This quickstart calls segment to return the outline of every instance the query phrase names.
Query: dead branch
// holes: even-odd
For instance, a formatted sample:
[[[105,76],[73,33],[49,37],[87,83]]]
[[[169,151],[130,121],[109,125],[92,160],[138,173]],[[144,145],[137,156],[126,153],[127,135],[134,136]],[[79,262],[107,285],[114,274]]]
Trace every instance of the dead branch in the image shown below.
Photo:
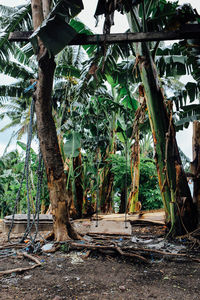
[[[121,249],[117,246],[115,246],[115,248],[120,255],[128,257],[133,257],[143,261],[144,262],[149,263],[149,261],[145,258],[139,255],[132,253],[122,251],[122,249]]]
[[[18,249],[23,248],[26,246],[23,244],[19,244],[15,243],[17,244],[11,244],[9,243],[0,247],[0,250],[14,248],[20,248]]]
[[[135,253],[126,252],[128,251],[126,250],[131,250],[135,252],[143,252],[144,255],[158,254],[162,256],[177,257],[181,257],[189,259],[193,261],[200,262],[200,258],[195,258],[187,254],[181,253],[172,253],[158,250],[154,249],[138,248],[134,248],[130,246],[128,247],[119,247],[115,242],[114,245],[100,245],[84,244],[80,244],[72,242],[70,245],[71,249],[81,249],[100,250],[109,250],[117,252],[122,256],[131,257],[133,257],[143,261],[143,262],[148,263],[148,260],[142,256]]]
[[[123,252],[118,246],[106,245],[108,246],[100,245],[82,244],[80,244],[72,242],[71,244],[70,242],[70,247],[73,247],[75,249],[84,249],[84,248],[92,250],[97,250],[101,249],[108,250],[113,250],[117,252],[122,256],[133,257],[143,261],[143,262],[148,263],[148,260],[145,258],[139,255],[133,253]]]
[[[7,275],[13,273],[18,273],[25,272],[25,271],[33,269],[39,266],[40,265],[33,265],[33,266],[21,268],[12,269],[4,271],[2,271],[0,272],[0,276]]]
[[[38,265],[41,265],[40,261],[35,257],[31,255],[24,252],[23,251],[22,255],[27,258],[28,258],[33,261]]]
[[[0,276],[7,275],[13,273],[18,273],[25,272],[25,271],[33,269],[39,266],[41,266],[41,264],[39,260],[35,257],[32,256],[32,255],[25,253],[17,253],[20,258],[24,257],[28,258],[36,263],[37,264],[28,267],[18,268],[2,271],[0,272]]]
[[[151,253],[159,254],[163,256],[180,257],[184,257],[189,259],[193,261],[199,262],[200,264],[200,259],[196,258],[193,257],[187,254],[181,253],[172,253],[158,250],[142,248],[125,247],[122,247],[122,249],[132,249],[134,251],[139,251],[148,253],[153,254]]]
[[[123,250],[130,249],[134,251],[138,251],[150,253],[155,253],[165,256],[163,255],[176,256],[186,256],[186,254],[180,253],[172,253],[158,250],[154,249],[140,248],[142,247],[138,248],[134,248],[130,246],[131,247],[122,247]]]

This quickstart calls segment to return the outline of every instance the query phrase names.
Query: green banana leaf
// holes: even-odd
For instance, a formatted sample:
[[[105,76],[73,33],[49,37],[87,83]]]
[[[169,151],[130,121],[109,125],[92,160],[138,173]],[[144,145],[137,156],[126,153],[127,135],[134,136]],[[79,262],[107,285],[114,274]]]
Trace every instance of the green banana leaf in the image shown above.
[[[77,157],[79,154],[79,150],[81,146],[81,136],[80,134],[76,132],[73,132],[66,135],[65,136],[66,140],[64,144],[64,151],[66,156],[69,157]]]

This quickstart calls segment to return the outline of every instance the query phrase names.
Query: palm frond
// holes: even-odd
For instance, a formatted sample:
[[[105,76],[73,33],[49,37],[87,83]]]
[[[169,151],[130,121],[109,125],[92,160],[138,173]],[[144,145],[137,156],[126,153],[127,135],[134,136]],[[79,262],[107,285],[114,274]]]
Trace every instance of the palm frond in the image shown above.
[[[16,11],[16,8],[8,6],[2,5],[0,5],[0,15],[7,16],[8,17]]]
[[[197,121],[195,120],[200,120],[200,105],[198,104],[191,104],[193,105],[189,105],[182,107],[182,110],[177,113],[176,116],[175,124],[176,128],[177,131],[183,129],[183,127],[188,127],[190,122]]]
[[[0,129],[0,132],[3,132],[8,129],[19,125],[20,118],[16,119],[12,121],[8,124],[4,126],[4,127]]]
[[[22,48],[17,45],[15,45],[14,53],[13,54],[16,60],[20,63],[24,65],[28,65],[29,67],[35,69],[36,71],[36,64],[32,46],[31,43],[27,43],[26,45],[22,47]]]
[[[29,80],[34,78],[35,76],[33,70],[27,68],[23,65],[13,61],[3,61],[2,63],[1,61],[0,69],[3,74],[8,75],[14,78],[25,80]]]
[[[5,100],[10,98],[11,97],[15,97],[20,98],[24,96],[26,96],[26,98],[31,95],[29,94],[31,93],[24,95],[24,88],[20,86],[14,85],[0,85],[0,99]],[[0,101],[0,105],[2,104]]]
[[[31,10],[31,6],[32,5],[28,4],[19,9],[15,9],[9,16],[5,15],[4,19],[2,19],[1,27],[0,36],[0,58],[1,60],[7,58],[7,60],[11,51],[12,54],[13,48],[13,47],[9,41],[8,40],[9,35],[11,31],[18,30],[27,30],[31,28],[32,26]]]

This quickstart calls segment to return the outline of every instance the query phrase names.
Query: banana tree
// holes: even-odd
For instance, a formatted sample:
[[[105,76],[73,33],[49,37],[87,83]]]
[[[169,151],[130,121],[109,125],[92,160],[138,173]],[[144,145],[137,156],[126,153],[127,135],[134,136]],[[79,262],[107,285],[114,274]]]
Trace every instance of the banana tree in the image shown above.
[[[175,137],[175,132],[172,119],[172,107],[167,109],[161,89],[159,85],[157,72],[155,67],[150,49],[147,43],[135,44],[135,51],[139,61],[138,61],[141,77],[144,87],[146,97],[149,116],[154,142],[155,154],[160,188],[165,208],[171,224],[171,233],[173,234],[182,233],[180,232],[186,228],[181,228],[181,217],[188,230],[194,229],[197,221],[191,218],[194,217],[194,207],[187,182],[187,179],[184,173],[181,162]],[[142,27],[145,32],[148,25],[147,21],[148,15],[147,13],[153,12],[149,2],[147,2],[145,6],[143,2],[137,7],[133,7],[128,13],[128,18],[131,30],[134,31],[139,31]],[[172,6],[171,9],[172,14],[176,15],[177,11]],[[142,12],[139,17],[139,8]],[[186,199],[182,200],[183,196]],[[188,206],[188,211],[186,211]],[[191,213],[192,210],[193,216]]]
[[[149,117],[154,143],[155,157],[158,174],[160,188],[166,213],[166,221],[171,224],[170,234],[175,234],[183,232],[186,226],[188,230],[195,229],[196,221],[194,207],[191,196],[186,177],[183,170],[175,137],[175,131],[172,118],[172,106],[166,106],[157,71],[154,63],[154,59],[158,45],[157,44],[152,48],[152,44],[141,42],[133,45],[137,63],[136,64],[137,71],[139,72],[144,88],[144,92],[147,103]],[[120,7],[118,1],[110,7],[110,11],[105,7],[101,7],[101,11],[95,13],[98,14],[104,12],[107,16],[116,9],[120,10],[123,5],[123,11],[127,11],[126,12],[131,32],[137,32],[141,31],[148,32],[149,29],[154,30],[169,28],[175,20],[180,21],[179,25],[190,20],[194,22],[195,15],[189,6],[182,10],[175,3],[171,4],[165,1],[146,1],[134,0],[132,1],[123,1],[122,6]]]

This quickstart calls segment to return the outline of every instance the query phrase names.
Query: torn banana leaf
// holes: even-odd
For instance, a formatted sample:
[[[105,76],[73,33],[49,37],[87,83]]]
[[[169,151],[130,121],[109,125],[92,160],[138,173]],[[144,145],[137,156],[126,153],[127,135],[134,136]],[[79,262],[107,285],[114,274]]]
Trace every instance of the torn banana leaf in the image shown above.
[[[59,2],[37,30],[36,29],[30,38],[34,49],[34,52],[37,53],[37,36],[39,36],[48,50],[51,55],[55,55],[59,53],[64,47],[70,43],[70,42],[78,33],[68,24],[71,18],[77,15],[83,8],[82,0],[78,0],[70,1],[64,0]]]

